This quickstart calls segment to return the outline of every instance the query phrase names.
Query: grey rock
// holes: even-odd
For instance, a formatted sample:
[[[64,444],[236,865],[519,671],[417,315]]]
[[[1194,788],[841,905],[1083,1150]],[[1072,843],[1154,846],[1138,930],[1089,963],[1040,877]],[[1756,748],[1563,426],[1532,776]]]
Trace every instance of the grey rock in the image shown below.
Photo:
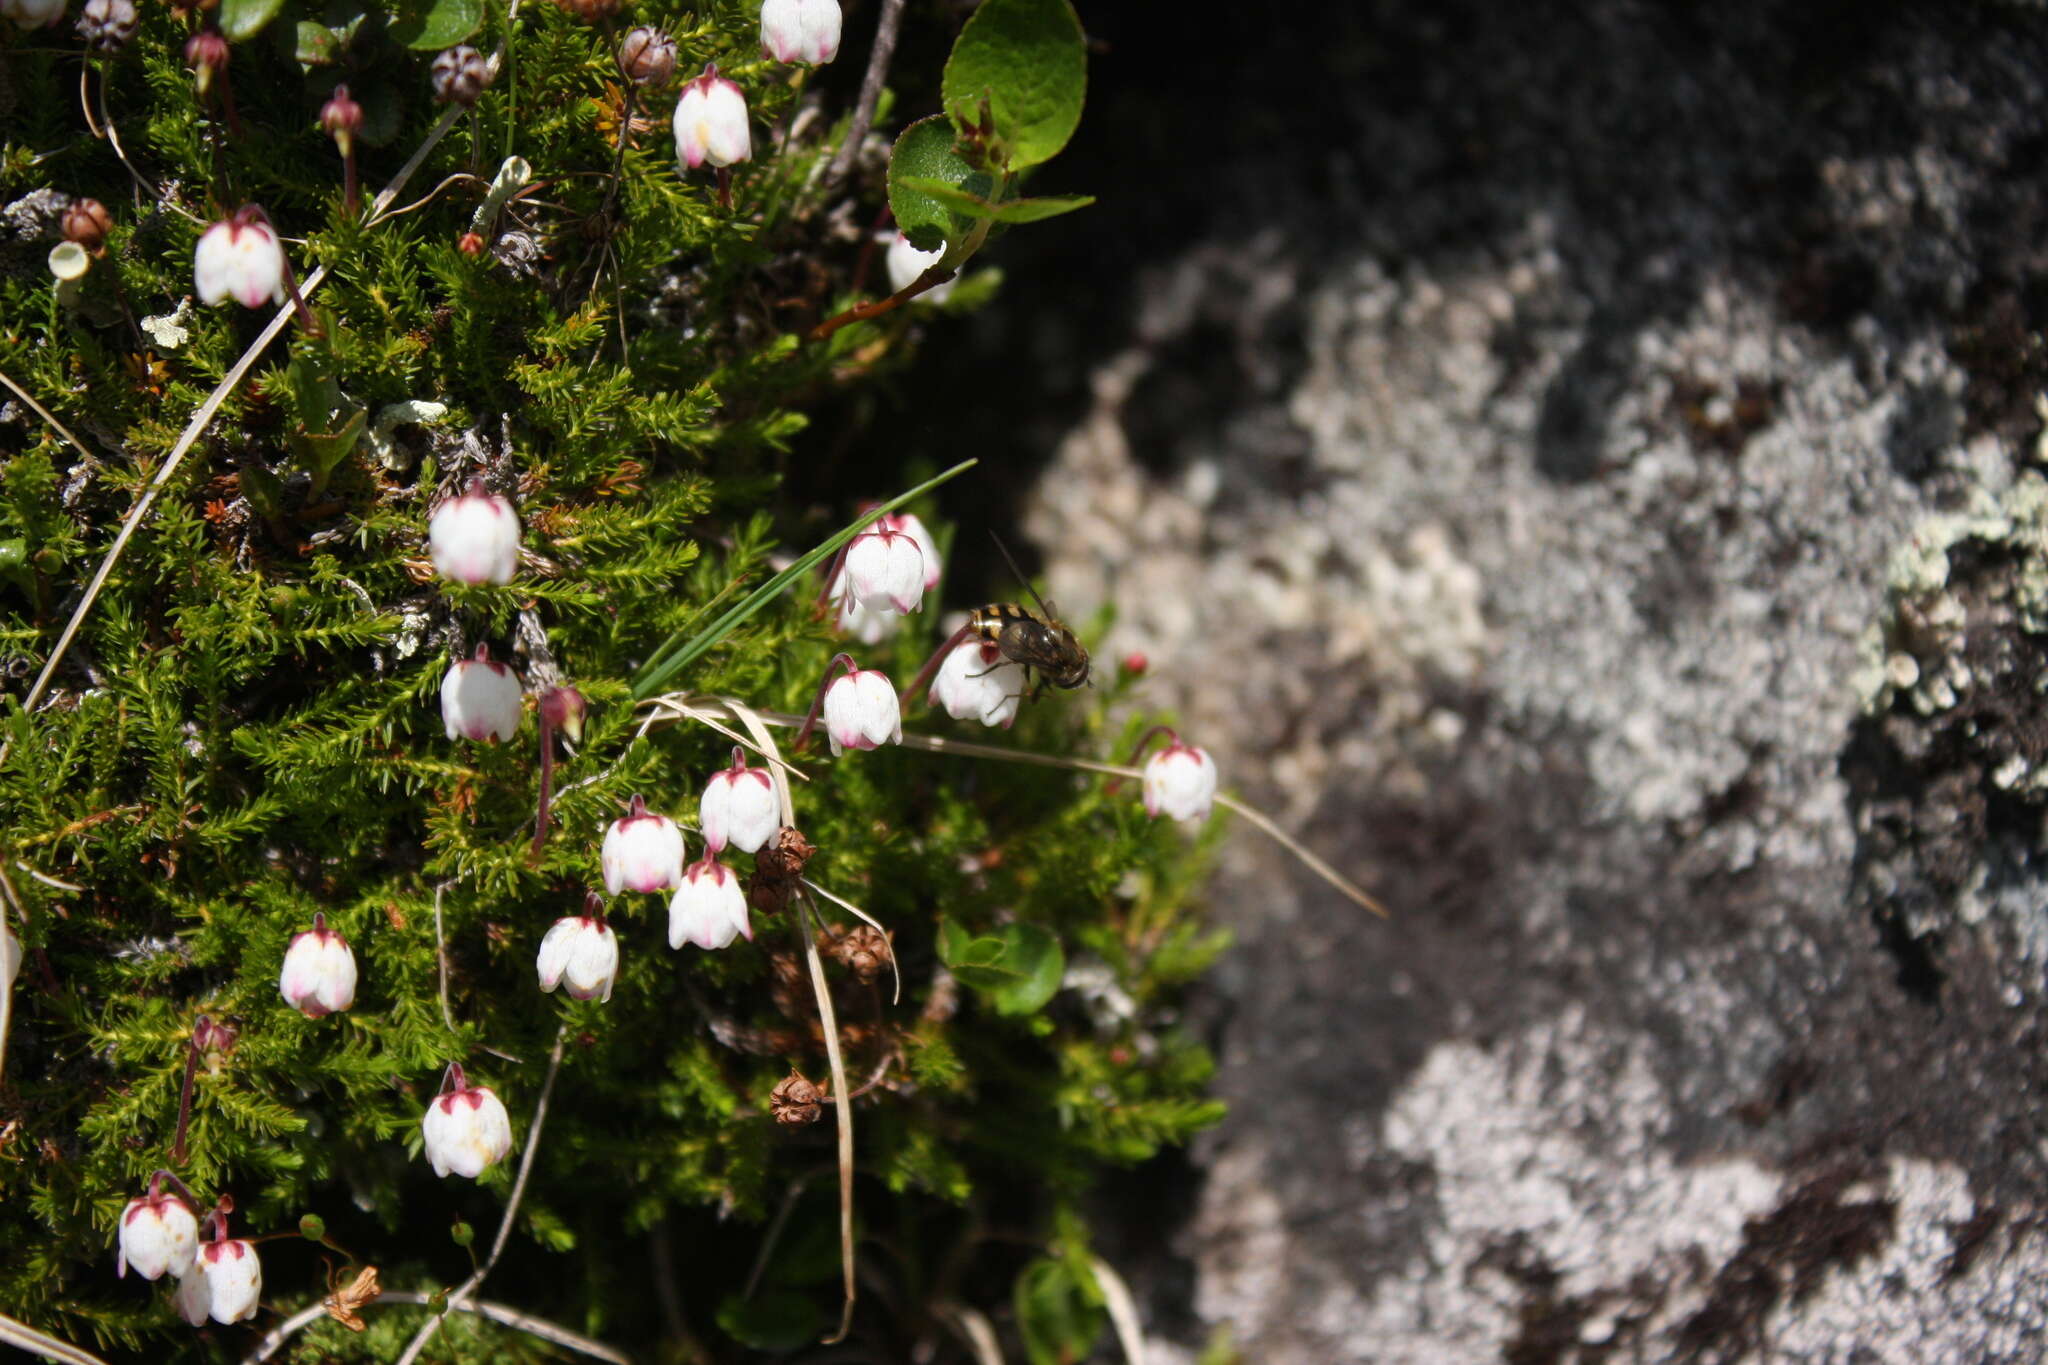
[[[1253,1362],[2024,1361],[2048,1355],[2044,818],[2048,797],[2039,475],[2044,323],[2048,30],[2037,10],[1987,6],[1388,4],[1326,17],[1315,147],[1216,167],[1214,183],[1283,186],[1140,273],[1128,331],[1091,355],[1082,410],[1033,493],[1026,523],[1071,614],[1118,603],[1104,657],[1145,650],[1153,691],[1239,788],[1395,907],[1392,924],[1371,921],[1247,830],[1232,841],[1214,903],[1241,937],[1206,1006],[1233,1115],[1196,1150],[1202,1191],[1171,1249],[1190,1269],[1140,1265],[1162,1352],[1184,1360],[1222,1323]]]

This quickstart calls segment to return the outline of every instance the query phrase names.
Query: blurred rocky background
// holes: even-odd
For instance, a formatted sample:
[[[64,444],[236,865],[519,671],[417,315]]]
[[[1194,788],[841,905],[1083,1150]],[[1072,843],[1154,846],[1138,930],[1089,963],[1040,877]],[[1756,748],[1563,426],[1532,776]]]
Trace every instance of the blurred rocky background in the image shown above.
[[[1103,193],[1064,233],[1005,249],[1010,299],[929,349],[972,399],[917,416],[911,437],[982,447],[1013,476],[1014,505],[957,509],[968,521],[1020,519],[1070,617],[1117,604],[1105,657],[1146,651],[1155,689],[1235,784],[1379,892],[1396,918],[1372,921],[1246,829],[1232,840],[1213,903],[1240,938],[1204,1008],[1233,1114],[1182,1170],[1152,1170],[1114,1255],[1139,1279],[1160,1356],[1186,1362],[1223,1329],[1256,1362],[2036,1361],[2048,1356],[2048,876],[2048,491],[2040,446],[2048,305],[2048,11],[1993,3],[1689,3],[1370,0],[1196,16],[1175,6],[1085,6],[1099,48],[1084,138],[1048,189]]]

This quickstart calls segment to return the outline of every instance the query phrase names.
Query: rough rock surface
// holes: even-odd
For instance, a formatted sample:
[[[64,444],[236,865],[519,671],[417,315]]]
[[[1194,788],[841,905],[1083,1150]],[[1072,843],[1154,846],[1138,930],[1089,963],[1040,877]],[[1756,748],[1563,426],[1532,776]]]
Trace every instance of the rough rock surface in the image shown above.
[[[1202,63],[1248,102],[1203,183],[1267,189],[1201,215],[1191,243],[1154,234],[1121,331],[1041,338],[1045,353],[1080,356],[1088,394],[1033,496],[1026,523],[1062,602],[1120,606],[1109,654],[1145,649],[1160,691],[1235,783],[1384,895],[1397,918],[1370,921],[1247,831],[1234,840],[1215,902],[1241,936],[1209,1006],[1234,1116],[1197,1151],[1201,1194],[1171,1243],[1192,1276],[1147,1275],[1161,1356],[1185,1361],[1224,1323],[1248,1362],[2031,1361],[2048,1357],[2048,1011],[2043,823],[2048,745],[2038,440],[2048,277],[2048,31],[2039,10],[1987,5],[1381,3],[1312,13]],[[1313,31],[1321,70],[1304,74],[1299,39]]]

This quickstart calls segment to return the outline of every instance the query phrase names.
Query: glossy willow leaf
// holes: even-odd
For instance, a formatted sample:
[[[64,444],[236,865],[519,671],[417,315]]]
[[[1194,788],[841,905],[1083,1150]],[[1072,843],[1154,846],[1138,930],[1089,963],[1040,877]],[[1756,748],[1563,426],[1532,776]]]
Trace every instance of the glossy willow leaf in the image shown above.
[[[889,202],[899,228],[919,250],[929,251],[958,236],[964,225],[958,217],[928,189],[914,186],[941,186],[974,199],[973,190],[992,190],[991,178],[969,166],[955,151],[957,136],[952,124],[942,116],[932,116],[912,124],[898,137],[892,152],[889,171]]]
[[[282,0],[222,0],[219,13],[219,21],[222,33],[230,42],[241,42],[252,38],[270,23],[282,7]]]
[[[390,22],[388,31],[395,40],[414,50],[438,50],[457,44],[473,35],[481,25],[483,13],[481,0],[420,0],[416,4],[404,7]]]
[[[1001,147],[1005,169],[1016,171],[1048,160],[1063,148],[1078,125],[1085,96],[1087,47],[1080,22],[1069,0],[986,0],[963,28],[943,73],[942,106],[964,132],[978,122],[983,98],[989,102],[995,140]]]

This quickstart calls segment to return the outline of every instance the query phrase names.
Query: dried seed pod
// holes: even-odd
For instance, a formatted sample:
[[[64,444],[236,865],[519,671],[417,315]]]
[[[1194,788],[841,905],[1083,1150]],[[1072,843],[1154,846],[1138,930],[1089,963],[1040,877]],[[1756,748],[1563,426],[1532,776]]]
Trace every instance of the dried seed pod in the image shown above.
[[[466,108],[474,105],[482,92],[491,83],[492,73],[488,60],[475,48],[465,44],[447,49],[437,55],[432,65],[430,78],[435,99],[440,102],[457,104]]]
[[[75,27],[89,45],[103,52],[117,52],[132,39],[138,24],[138,14],[133,0],[87,0]]]
[[[642,26],[630,30],[621,43],[618,60],[621,71],[629,79],[642,86],[661,85],[671,78],[675,69],[677,54],[675,41],[660,29]]]
[[[776,1122],[790,1126],[806,1125],[817,1121],[822,1111],[821,1097],[817,1088],[799,1073],[793,1071],[791,1075],[775,1087],[770,1096],[770,1111]]]
[[[91,252],[99,252],[112,225],[111,216],[105,206],[95,199],[81,198],[73,201],[63,214],[62,227],[64,238]]]
[[[829,948],[830,956],[848,968],[862,984],[872,983],[890,960],[893,951],[886,937],[870,926],[862,925],[834,940]]]

